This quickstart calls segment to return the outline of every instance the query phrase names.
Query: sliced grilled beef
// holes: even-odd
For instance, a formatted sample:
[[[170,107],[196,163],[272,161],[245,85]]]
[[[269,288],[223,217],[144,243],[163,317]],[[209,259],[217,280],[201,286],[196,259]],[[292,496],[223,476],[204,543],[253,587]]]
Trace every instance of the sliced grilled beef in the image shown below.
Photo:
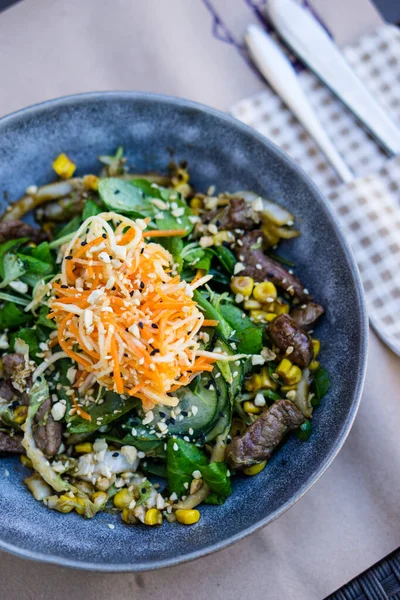
[[[9,381],[2,381],[0,384],[0,404],[4,402],[8,403],[12,401],[14,397],[17,392],[14,389]]]
[[[62,438],[62,428],[61,423],[55,421],[51,414],[51,401],[48,397],[41,405],[35,416],[33,427],[33,433],[36,445],[46,456],[51,457],[56,454],[60,446]]]
[[[4,452],[9,453],[20,454],[24,452],[21,442],[22,442],[22,436],[18,435],[12,435],[12,436],[8,433],[0,431],[0,453]]]
[[[294,404],[288,400],[281,399],[277,401],[269,408],[264,411],[254,423],[250,425],[242,436],[235,437],[227,447],[226,455],[229,466],[233,469],[239,470],[263,461],[269,459],[276,447],[280,444],[287,433],[298,428],[304,422],[304,418],[302,414]]]
[[[46,239],[46,234],[41,230],[19,220],[7,221],[0,222],[0,243],[2,243],[9,240],[26,237],[35,243],[40,243]]]
[[[13,377],[17,371],[22,370],[25,365],[25,359],[23,355],[15,353],[11,353],[3,356],[2,362],[4,377],[8,379]]]
[[[239,274],[251,277],[257,282],[270,280],[277,286],[286,292],[304,302],[311,300],[310,294],[306,293],[303,285],[299,279],[288,271],[284,266],[266,255],[260,245],[263,235],[261,229],[245,233],[239,240],[239,244],[236,244],[234,248],[236,256],[241,263],[245,266],[245,270]]]
[[[256,215],[252,209],[251,203],[247,202],[244,199],[233,197],[228,205],[221,209],[217,209],[204,214],[204,222],[208,223],[212,222],[217,224],[218,228],[224,230],[233,230],[238,229],[249,230],[254,228],[260,220],[255,221]]]
[[[300,329],[304,329],[306,330],[312,327],[319,318],[324,312],[324,308],[320,305],[311,301],[306,304],[301,306],[296,307],[291,311],[290,315],[293,320]]]
[[[287,314],[283,314],[274,319],[268,326],[268,333],[273,344],[279,348],[284,355],[289,347],[293,349],[287,354],[290,361],[303,368],[309,365],[313,357],[313,350],[310,336],[305,332],[299,329],[291,317]]]

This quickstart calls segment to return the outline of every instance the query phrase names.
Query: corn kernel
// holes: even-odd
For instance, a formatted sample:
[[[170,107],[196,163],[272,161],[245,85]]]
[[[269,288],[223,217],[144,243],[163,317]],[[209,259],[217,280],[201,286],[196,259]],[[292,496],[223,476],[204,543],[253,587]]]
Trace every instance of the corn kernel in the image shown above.
[[[267,312],[265,316],[265,320],[268,322],[270,322],[274,320],[277,316],[277,314],[272,312]]]
[[[310,363],[309,367],[310,371],[314,371],[318,369],[320,365],[320,362],[316,360],[314,360]]]
[[[282,385],[280,389],[282,393],[286,393],[285,394],[290,391],[296,390],[297,388],[297,384],[293,384],[295,385]]]
[[[162,523],[162,515],[160,511],[154,508],[147,510],[145,517],[145,524],[152,526],[159,525],[163,524]]]
[[[14,409],[13,414],[13,420],[18,424],[23,424],[25,421],[27,416],[28,408],[27,406],[23,405]]]
[[[266,315],[269,314],[262,310],[251,310],[250,312],[250,316],[254,321],[255,322],[265,322],[266,320]]]
[[[258,407],[253,404],[253,402],[247,401],[243,403],[243,407],[244,411],[250,414],[257,414],[261,413],[261,408]]]
[[[290,360],[283,358],[279,364],[276,369],[276,373],[281,377],[285,379],[289,371],[292,367],[293,366]]]
[[[121,516],[123,521],[127,524],[134,524],[139,520],[135,517],[134,512],[133,510],[126,507],[124,508],[123,508]]]
[[[236,294],[240,293],[245,297],[250,297],[253,290],[254,281],[251,277],[241,276],[236,276],[232,278],[230,285],[232,291]]]
[[[78,453],[82,453],[82,454],[86,453],[90,453],[93,451],[93,447],[92,443],[86,442],[84,443],[82,443],[75,445],[75,451]]]
[[[265,302],[269,299],[277,299],[277,290],[275,286],[272,282],[266,281],[261,283],[256,284],[253,291],[253,295],[255,299],[261,302]]]
[[[319,353],[320,349],[320,341],[317,339],[312,339],[312,344],[314,356],[315,359]]]
[[[261,310],[263,307],[261,303],[253,299],[248,299],[244,301],[244,305],[243,305],[246,310]]]
[[[274,390],[277,388],[277,384],[270,376],[268,367],[263,367],[260,372],[261,384],[261,388],[271,389]]]
[[[200,518],[200,512],[195,509],[178,509],[175,513],[177,521],[182,524],[190,525],[194,524],[198,522]]]
[[[252,376],[245,382],[245,389],[248,391],[253,392],[251,391],[256,391],[262,387],[261,379],[261,375],[256,374]]]
[[[272,310],[278,315],[284,314],[288,314],[290,309],[289,304],[286,303],[280,300],[277,300],[277,301],[273,303],[273,309],[271,306],[270,310]]]
[[[55,171],[61,178],[66,179],[71,178],[76,170],[76,166],[69,158],[66,154],[62,153],[55,159],[52,166]]]
[[[108,499],[108,497],[106,493],[102,491],[96,491],[96,492],[92,494],[91,498],[92,502],[98,506],[102,506],[106,504]]]
[[[64,503],[62,506],[58,504],[57,510],[63,513],[70,513],[74,508],[74,507],[72,503],[77,499],[75,497],[71,498],[70,496],[64,494],[59,497],[59,501]]]
[[[203,207],[203,202],[201,198],[195,197],[191,199],[190,203],[190,207],[193,209],[199,209]]]
[[[88,174],[90,175],[85,175],[83,178],[83,184],[86,189],[90,190],[97,191],[98,189],[99,178],[97,176]]]
[[[289,370],[286,375],[286,380],[289,385],[293,385],[300,382],[300,381],[302,377],[302,373],[301,369],[297,366],[293,365]]]
[[[20,457],[20,461],[21,463],[24,467],[32,469],[33,467],[33,465],[31,459],[24,455],[21,455]]]
[[[263,461],[262,463],[259,463],[247,468],[243,470],[243,473],[249,476],[257,475],[259,473],[264,469],[267,463],[267,461]]]
[[[75,510],[78,514],[83,515],[85,511],[85,502],[83,498],[77,497],[75,500],[76,503],[79,504],[79,508],[75,506]]]
[[[117,492],[113,499],[114,506],[121,509],[129,506],[129,505],[133,498],[133,495],[126,489],[121,489],[121,490]]]

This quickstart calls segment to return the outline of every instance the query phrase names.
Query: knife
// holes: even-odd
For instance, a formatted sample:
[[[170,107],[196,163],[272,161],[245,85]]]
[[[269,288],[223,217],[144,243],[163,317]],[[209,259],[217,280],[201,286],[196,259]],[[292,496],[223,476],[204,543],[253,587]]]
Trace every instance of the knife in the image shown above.
[[[371,132],[379,142],[393,154],[400,154],[400,130],[388,116],[383,108],[379,105],[354,72],[339,49],[329,36],[325,30],[309,12],[293,0],[269,0],[265,9],[269,19],[283,40],[346,105]]]
[[[353,180],[353,174],[327,135],[299,82],[297,75],[290,61],[277,43],[266,32],[256,25],[251,25],[246,29],[245,40],[250,54],[255,64],[268,82],[296,116],[319,146],[335,169],[342,180],[347,183]]]

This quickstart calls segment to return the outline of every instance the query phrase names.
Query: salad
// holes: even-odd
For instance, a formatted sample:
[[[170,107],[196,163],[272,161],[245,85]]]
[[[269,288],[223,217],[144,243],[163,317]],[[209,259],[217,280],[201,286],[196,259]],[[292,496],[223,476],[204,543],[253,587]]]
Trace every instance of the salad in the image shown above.
[[[126,524],[161,525],[163,520],[191,525],[200,520],[199,504],[223,504],[232,493],[231,480],[237,476],[254,476],[267,467],[272,454],[294,430],[301,441],[310,437],[312,412],[329,388],[329,376],[317,361],[321,342],[311,336],[313,326],[324,311],[294,274],[292,264],[276,252],[280,241],[298,236],[293,215],[284,208],[250,191],[216,193],[214,187],[201,194],[191,187],[187,164],[170,164],[167,174],[130,172],[120,147],[114,156],[99,157],[103,166],[99,175],[74,176],[76,165],[63,153],[52,163],[59,180],[41,187],[29,186],[24,197],[8,207],[0,222],[0,452],[20,454],[21,463],[28,470],[24,482],[35,498],[50,509],[92,518],[100,511],[117,512]],[[33,211],[37,226],[20,220]]]

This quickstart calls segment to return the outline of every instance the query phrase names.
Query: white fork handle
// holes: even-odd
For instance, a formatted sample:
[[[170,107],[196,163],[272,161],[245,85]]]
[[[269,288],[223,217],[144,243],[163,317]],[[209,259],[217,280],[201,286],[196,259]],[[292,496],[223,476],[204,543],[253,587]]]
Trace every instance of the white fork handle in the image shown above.
[[[276,42],[266,32],[256,25],[250,25],[246,31],[245,40],[252,58],[260,71],[268,82],[296,116],[318,145],[343,181],[347,183],[354,179],[354,175],[349,168],[325,132],[314,110],[299,83],[296,73],[289,60]]]

